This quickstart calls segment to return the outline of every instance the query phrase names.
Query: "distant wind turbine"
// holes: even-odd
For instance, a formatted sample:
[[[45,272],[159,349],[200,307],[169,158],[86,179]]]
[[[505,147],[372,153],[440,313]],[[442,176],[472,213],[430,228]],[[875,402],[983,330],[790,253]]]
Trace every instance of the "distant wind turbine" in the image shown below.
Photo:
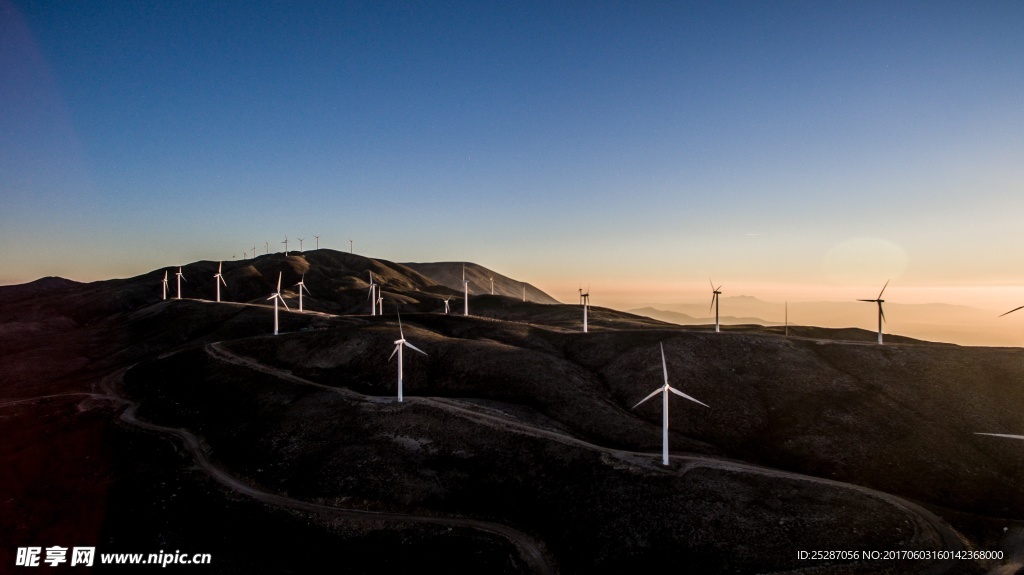
[[[883,322],[885,318],[882,305],[885,300],[881,299],[882,295],[890,280],[887,280],[876,299],[860,299],[856,301],[877,303],[878,309],[878,329],[877,342],[879,345],[883,344],[883,334],[882,330]]]
[[[281,290],[282,272],[279,272],[279,280],[277,285],[277,289],[267,300],[274,300],[274,336],[278,335],[279,328],[278,313],[278,301],[286,307],[290,311],[286,303],[281,294]]]
[[[179,269],[176,274],[177,278],[177,299],[181,299],[181,280],[185,279],[179,265]]]
[[[353,253],[354,253],[354,246],[353,241],[354,240],[350,239],[350,254]]]
[[[667,368],[663,346],[663,344],[659,344],[661,348],[661,354],[664,377],[664,385],[647,396],[630,409],[634,409],[660,392],[663,396],[662,406],[663,408],[663,439],[662,462],[665,466],[669,465],[668,431],[669,421],[669,391],[675,394],[706,407],[710,407],[708,405],[675,389],[669,385],[668,381]]]
[[[464,316],[468,316],[468,287],[469,283],[466,279],[465,274],[465,266],[463,263],[462,270],[462,282],[464,289]]]
[[[165,300],[167,299],[167,293],[169,288],[168,275],[168,270],[165,270],[165,275],[162,281],[162,299]]]
[[[252,249],[252,259],[255,259],[257,256],[256,250],[256,246],[255,243]]]
[[[285,246],[285,256],[288,256],[288,238],[289,237],[285,236],[285,240],[282,242]]]
[[[316,248],[318,251],[319,247],[319,235],[314,235],[314,237],[316,241]]]
[[[449,303],[450,298],[451,300],[451,296],[448,296],[448,297],[444,299],[445,310],[444,314],[448,315],[450,310]]]
[[[490,279],[490,295],[494,296],[494,287],[493,276],[491,276]]]
[[[785,304],[785,335],[788,336],[788,301],[786,301]]]
[[[300,253],[304,252],[303,251],[303,244],[304,238],[296,238],[299,240],[300,244]]]
[[[222,272],[222,262],[219,262],[218,273],[214,275],[215,282],[216,288],[216,301],[219,302],[221,301],[220,287],[222,283],[227,288],[226,282],[223,277]]]
[[[403,399],[403,347],[407,346],[413,350],[427,356],[427,354],[410,343],[405,340],[400,318],[400,312],[398,312],[398,318],[400,329],[400,339],[394,342],[395,348],[388,361],[390,361],[397,352],[398,358],[398,401],[402,403]]]
[[[265,244],[266,254],[269,254],[269,241],[265,241]]]
[[[299,283],[295,284],[299,289],[299,313],[303,312],[303,289],[306,293],[310,293],[305,286],[304,281],[304,273],[303,273]]]
[[[381,287],[379,283],[377,291],[378,295],[377,299],[378,311],[378,315],[383,316],[383,297]]]
[[[713,296],[711,306],[715,311],[715,331],[716,333],[720,332],[719,315],[719,300],[721,285],[715,288],[709,277],[709,283],[711,286],[713,292]]]
[[[526,300],[526,285],[524,282],[523,287],[523,293],[522,300],[525,304]]]

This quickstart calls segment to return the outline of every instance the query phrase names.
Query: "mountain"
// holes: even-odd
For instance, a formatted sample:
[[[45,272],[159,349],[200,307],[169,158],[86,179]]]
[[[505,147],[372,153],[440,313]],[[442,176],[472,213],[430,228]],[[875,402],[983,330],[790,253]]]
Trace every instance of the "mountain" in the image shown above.
[[[560,303],[549,295],[530,284],[513,279],[476,264],[467,262],[437,262],[433,263],[406,263],[402,265],[414,270],[436,282],[462,294],[463,290],[462,282],[464,269],[466,278],[469,282],[469,295],[478,295],[491,294],[491,279],[493,278],[493,295],[499,295],[522,300],[525,292],[525,301],[544,304],[556,304]]]
[[[700,573],[1015,572],[1024,531],[1024,442],[979,435],[975,432],[1024,434],[1018,406],[1024,402],[1024,349],[963,347],[893,336],[879,347],[871,330],[793,326],[786,338],[779,326],[686,327],[604,308],[591,308],[591,333],[582,334],[580,306],[533,303],[502,295],[470,296],[471,317],[444,313],[438,297],[455,291],[409,266],[325,250],[225,264],[224,303],[211,302],[216,261],[186,264],[185,299],[160,299],[164,267],[136,277],[83,284],[21,286],[15,299],[0,289],[0,450],[0,532],[0,564],[14,564],[16,548],[33,545],[95,545],[98,553],[169,551],[212,553],[210,566],[189,565],[196,573],[271,573],[316,571],[323,557],[301,551],[321,548],[344,558],[344,570],[359,573],[444,569],[456,573],[618,573],[672,566]],[[804,560],[794,550],[1001,550],[1006,560]],[[273,311],[266,300],[281,272],[290,286],[305,274],[308,313],[281,311],[282,335],[270,336]],[[662,402],[636,403],[664,383],[661,349],[670,384],[711,407],[670,396],[670,464],[661,466]],[[404,353],[404,402],[396,401],[397,366],[390,356],[399,334],[427,354]],[[385,316],[367,315],[368,270],[384,286]],[[390,306],[401,303],[402,332]]]

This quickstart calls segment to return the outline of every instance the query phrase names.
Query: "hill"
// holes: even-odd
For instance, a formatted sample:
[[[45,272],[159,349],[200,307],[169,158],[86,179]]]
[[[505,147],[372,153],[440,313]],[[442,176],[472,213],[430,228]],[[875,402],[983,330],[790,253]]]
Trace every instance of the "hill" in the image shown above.
[[[498,295],[523,300],[525,291],[525,301],[544,304],[558,304],[558,301],[529,283],[518,281],[474,263],[466,262],[438,262],[434,263],[409,263],[403,264],[438,283],[463,294],[462,278],[464,268],[470,295]],[[491,280],[493,280],[493,294],[491,288]]]
[[[196,572],[276,573],[320,565],[295,551],[313,546],[344,555],[346,570],[357,573],[435,568],[468,573],[621,572],[672,564],[703,573],[793,572],[836,573],[917,572],[982,573],[1001,566],[1012,573],[1024,527],[1024,444],[974,432],[1024,433],[1016,406],[1024,402],[1024,351],[1014,348],[969,348],[894,337],[878,347],[871,331],[798,327],[785,338],[778,326],[683,327],[604,308],[592,308],[590,333],[580,333],[581,311],[577,305],[544,305],[502,295],[470,297],[471,317],[444,313],[438,298],[452,290],[408,266],[325,250],[224,264],[230,303],[188,297],[212,295],[214,261],[183,265],[190,289],[182,300],[161,300],[162,268],[135,278],[63,286],[57,291],[25,289],[32,297],[0,299],[2,465],[0,516],[18,519],[0,524],[0,562],[13,561],[13,548],[42,542],[97,546],[99,552],[174,550],[214,553],[215,564]],[[795,551],[816,549],[949,550],[1004,550],[1007,560],[805,561]],[[660,466],[661,402],[632,406],[664,382],[658,346],[664,345],[669,382],[711,408],[671,397],[670,466]],[[269,335],[273,309],[265,304],[280,272],[289,286],[303,276],[312,293],[303,313],[281,311],[281,336]],[[404,353],[404,403],[395,401],[397,366],[389,358],[400,330],[391,306],[401,304],[404,337],[425,353]],[[368,270],[385,286],[385,316],[367,315]]]

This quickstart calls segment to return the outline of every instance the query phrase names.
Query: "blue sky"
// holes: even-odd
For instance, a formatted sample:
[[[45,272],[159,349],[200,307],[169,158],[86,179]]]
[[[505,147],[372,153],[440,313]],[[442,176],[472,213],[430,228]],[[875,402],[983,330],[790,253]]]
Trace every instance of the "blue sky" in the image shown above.
[[[1024,8],[1022,2],[538,3],[138,2],[37,2],[0,0],[0,242],[0,283],[17,283],[50,274],[85,280],[133,275],[182,261],[228,259],[257,243],[320,234],[323,246],[346,250],[351,237],[362,254],[398,261],[470,260],[526,280],[570,301],[579,281],[605,290],[608,304],[699,297],[707,278],[768,299],[803,289],[807,298],[846,297],[845,288],[879,285],[892,276],[891,291],[936,288],[1001,289],[1024,284],[1024,234],[1017,202],[1024,191]]]

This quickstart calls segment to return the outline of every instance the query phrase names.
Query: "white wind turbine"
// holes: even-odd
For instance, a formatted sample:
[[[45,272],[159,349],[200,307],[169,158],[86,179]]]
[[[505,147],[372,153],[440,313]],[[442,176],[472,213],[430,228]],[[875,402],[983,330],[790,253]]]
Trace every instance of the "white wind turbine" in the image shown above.
[[[314,237],[316,241],[316,248],[318,251],[319,247],[319,235],[314,235]]]
[[[716,333],[720,332],[719,317],[719,311],[718,307],[721,285],[715,288],[709,277],[709,284],[711,285],[713,293],[713,298],[711,304],[715,311],[715,331]]]
[[[280,243],[283,243],[285,246],[285,256],[288,256],[288,239],[286,235],[285,238],[283,242]]]
[[[303,312],[303,289],[308,295],[309,291],[305,286],[304,281],[304,273],[303,273],[299,282],[294,285],[298,287],[299,297],[299,313]]]
[[[669,406],[668,401],[670,392],[690,400],[706,407],[710,407],[698,400],[677,390],[668,384],[667,368],[663,346],[663,344],[659,344],[661,347],[661,353],[664,377],[664,385],[657,389],[635,405],[631,409],[635,408],[660,392],[664,394],[662,403],[663,411],[663,439],[662,462],[665,466],[669,465],[668,433],[669,417]]]
[[[278,335],[279,328],[278,313],[278,301],[285,306],[286,309],[290,310],[287,305],[281,294],[281,290],[282,272],[279,272],[279,280],[277,285],[277,289],[267,300],[274,300],[274,336]]]
[[[885,318],[882,306],[883,300],[881,298],[890,280],[887,280],[877,298],[872,300],[866,299],[861,299],[856,301],[877,303],[878,309],[878,327],[877,342],[879,345],[883,344],[883,339],[882,326]]]
[[[177,279],[177,299],[181,299],[181,282],[184,278],[182,271],[179,265],[179,269],[176,273]]]
[[[303,251],[303,244],[304,238],[296,238],[299,240],[300,244],[300,253],[304,252]]]
[[[265,241],[265,246],[266,254],[269,254],[269,241]]]
[[[490,295],[494,296],[494,287],[493,276],[491,276],[490,279]]]
[[[167,299],[167,293],[169,288],[168,275],[168,270],[165,270],[165,275],[162,281],[162,299],[165,300]]]
[[[256,250],[256,246],[255,243],[252,249],[252,259],[255,259],[257,256]]]
[[[462,270],[462,282],[464,289],[464,316],[468,316],[468,287],[469,283],[465,277],[465,266],[463,263]]]
[[[378,308],[378,315],[383,316],[383,299],[382,290],[379,288],[381,287],[378,283],[378,291],[377,289],[378,296],[377,300]]]
[[[350,239],[350,254],[354,253],[354,246],[353,241],[354,240]]]
[[[444,299],[445,312],[444,312],[446,315],[449,314],[450,309],[449,302],[450,298],[451,300],[451,296],[448,296],[448,297]]]
[[[523,287],[523,293],[522,300],[525,304],[526,300],[526,285],[524,282]]]
[[[219,262],[218,273],[214,275],[215,282],[216,288],[216,301],[219,303],[221,300],[220,287],[222,282],[225,287],[227,287],[226,281],[224,279],[222,273],[222,262]]]
[[[400,339],[395,341],[395,348],[388,360],[389,362],[397,352],[398,358],[398,401],[402,403],[403,399],[403,347],[406,346],[424,355],[428,355],[405,340],[400,318],[400,312],[398,312],[398,318],[400,329]]]

